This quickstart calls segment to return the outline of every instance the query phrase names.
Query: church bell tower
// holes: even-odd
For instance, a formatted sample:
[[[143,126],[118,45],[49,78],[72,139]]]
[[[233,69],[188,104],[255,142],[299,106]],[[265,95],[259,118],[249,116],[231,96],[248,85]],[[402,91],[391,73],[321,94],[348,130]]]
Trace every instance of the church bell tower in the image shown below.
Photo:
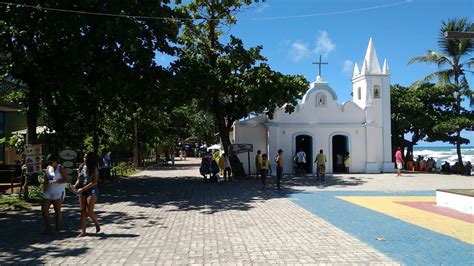
[[[363,63],[361,69],[355,64],[352,80],[353,88],[352,87],[353,102],[361,108],[365,110],[365,115],[367,130],[367,143],[372,143],[374,146],[383,147],[383,152],[379,152],[380,149],[367,152],[367,161],[366,172],[386,171],[390,172],[393,168],[391,150],[391,120],[390,97],[390,73],[387,60],[384,60],[383,68],[380,67],[377,55],[372,38],[370,38]],[[376,159],[383,157],[383,165],[371,165],[371,162],[379,161]]]

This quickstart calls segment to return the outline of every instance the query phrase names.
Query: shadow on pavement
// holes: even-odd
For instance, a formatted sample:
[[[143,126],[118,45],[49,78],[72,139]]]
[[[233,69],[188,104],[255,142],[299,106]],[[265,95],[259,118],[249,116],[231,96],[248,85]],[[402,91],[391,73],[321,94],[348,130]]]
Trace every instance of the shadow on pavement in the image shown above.
[[[159,216],[149,220],[150,212],[145,209],[130,211],[126,208],[121,211],[109,211],[105,207],[111,204],[118,203],[143,208],[167,208],[166,211],[197,211],[203,214],[209,214],[228,211],[249,211],[256,203],[278,198],[285,198],[294,193],[304,193],[303,189],[297,187],[312,186],[320,188],[335,186],[356,186],[367,182],[360,178],[347,176],[328,176],[325,182],[316,181],[315,177],[302,177],[284,176],[283,190],[276,190],[275,177],[269,177],[267,189],[263,191],[261,181],[254,179],[246,179],[217,183],[204,182],[203,178],[195,176],[165,177],[153,176],[153,171],[176,171],[170,175],[180,175],[180,170],[193,169],[198,173],[199,166],[192,163],[185,163],[172,166],[148,167],[148,175],[115,179],[101,184],[98,204],[103,208],[99,208],[97,214],[102,224],[114,224],[115,228],[128,230],[137,227],[146,227],[167,228],[160,221]],[[79,232],[79,223],[80,217],[77,197],[68,197],[63,206],[63,220],[66,231],[49,235],[42,235],[41,231],[43,224],[39,209],[0,213],[0,249],[2,253],[0,257],[0,264],[7,263],[16,263],[41,264],[46,263],[48,257],[75,256],[87,253],[89,248],[85,246],[74,248],[62,244],[73,239]],[[104,232],[99,234],[87,234],[97,240],[115,238],[134,238],[140,235],[131,233],[121,234]],[[88,231],[94,230],[90,221]],[[53,210],[50,218],[54,221]]]
[[[59,245],[51,244],[59,240],[77,235],[71,232],[55,232],[48,234],[42,234],[42,220],[40,210],[27,210],[18,212],[5,212],[0,214],[0,248],[2,255],[0,258],[0,263],[17,264],[42,264],[46,262],[40,258],[45,255],[56,257],[69,256],[76,256],[84,253],[89,249],[84,247],[73,249]],[[62,216],[70,216],[66,210]]]
[[[252,203],[265,200],[284,197],[299,190],[291,189],[287,187],[280,191],[276,191],[274,178],[270,178],[267,190],[262,190],[262,186],[260,181],[255,179],[243,179],[218,183],[213,183],[205,182],[201,177],[164,177],[140,176],[136,178],[128,178],[118,179],[112,186],[101,188],[101,203],[110,204],[127,201],[131,205],[142,207],[156,208],[160,208],[164,206],[172,206],[176,207],[173,211],[182,211],[197,210],[202,213],[209,214],[223,211],[234,210],[245,211],[252,208]],[[192,166],[198,171],[197,165]]]
[[[311,186],[320,188],[331,187],[339,187],[337,188],[346,187],[352,187],[362,185],[368,182],[360,177],[349,176],[331,175],[326,175],[325,182],[317,181],[317,178],[315,176],[311,176],[291,176],[286,177],[287,179],[286,183],[291,186],[295,187],[304,186],[311,187]]]
[[[47,263],[47,258],[41,258],[44,256],[49,258],[54,257],[59,257],[78,256],[85,253],[90,249],[87,247],[72,248],[62,241],[76,241],[76,237],[79,233],[80,216],[76,197],[67,197],[62,207],[63,225],[64,230],[57,232],[53,232],[46,234],[42,234],[43,222],[39,207],[31,210],[0,212],[0,264],[42,264]],[[100,218],[101,224],[132,224],[136,221],[144,220],[145,215],[132,215],[127,212],[97,212]],[[115,238],[132,238],[140,236],[136,234],[125,234],[109,233],[105,233],[91,233],[86,236],[91,237],[96,237],[100,239]],[[54,228],[54,212],[51,207],[50,213],[51,223]],[[88,231],[93,232],[94,230],[90,221]]]

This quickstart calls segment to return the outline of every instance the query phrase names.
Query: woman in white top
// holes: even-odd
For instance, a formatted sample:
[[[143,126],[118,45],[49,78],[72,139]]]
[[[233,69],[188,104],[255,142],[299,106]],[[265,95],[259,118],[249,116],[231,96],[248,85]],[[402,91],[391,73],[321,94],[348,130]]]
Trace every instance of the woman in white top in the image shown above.
[[[55,211],[56,222],[55,226],[56,230],[60,230],[62,222],[61,210],[61,206],[65,195],[65,186],[64,184],[68,181],[68,177],[63,166],[57,163],[57,157],[53,154],[49,154],[46,159],[48,165],[45,170],[44,185],[44,191],[42,209],[43,218],[45,223],[45,232],[51,231],[50,217],[49,210],[52,203]]]

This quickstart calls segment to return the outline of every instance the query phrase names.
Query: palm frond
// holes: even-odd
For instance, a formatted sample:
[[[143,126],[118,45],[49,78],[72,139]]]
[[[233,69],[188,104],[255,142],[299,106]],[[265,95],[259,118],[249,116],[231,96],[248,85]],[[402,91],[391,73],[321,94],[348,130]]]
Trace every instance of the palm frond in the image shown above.
[[[464,62],[463,61],[463,65],[467,65],[469,68],[474,67],[474,58],[470,58],[470,59]]]
[[[424,84],[428,83],[433,80],[437,79],[438,80],[437,84],[441,85],[445,85],[450,83],[450,78],[452,75],[454,71],[451,69],[444,69],[446,70],[442,70],[431,73],[417,81],[412,84],[411,87],[415,88],[419,88],[420,87]]]
[[[432,50],[427,50],[426,55],[422,56],[416,56],[412,57],[408,63],[409,64],[411,64],[415,62],[421,62],[431,64],[435,64],[439,67],[440,67],[445,64],[453,65],[451,61],[445,56]]]
[[[464,54],[468,54],[474,50],[474,42],[470,39],[446,39],[443,34],[447,31],[451,31],[464,32],[469,31],[472,25],[468,18],[462,18],[460,19],[450,19],[446,21],[443,21],[440,30],[438,40],[438,45],[443,53],[448,55],[452,57],[458,57],[458,58]]]

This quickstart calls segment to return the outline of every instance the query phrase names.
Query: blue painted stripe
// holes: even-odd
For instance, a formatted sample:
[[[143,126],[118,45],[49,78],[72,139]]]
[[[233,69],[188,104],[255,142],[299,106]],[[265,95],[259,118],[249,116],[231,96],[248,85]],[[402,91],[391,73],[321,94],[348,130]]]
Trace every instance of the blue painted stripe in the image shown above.
[[[463,265],[474,264],[474,246],[454,238],[405,222],[395,218],[348,202],[335,197],[338,196],[435,196],[433,191],[423,191],[396,193],[372,191],[324,191],[322,192],[302,192],[289,195],[290,200],[307,210],[345,231],[395,260],[406,265]],[[377,241],[375,237],[383,237],[386,241]]]

